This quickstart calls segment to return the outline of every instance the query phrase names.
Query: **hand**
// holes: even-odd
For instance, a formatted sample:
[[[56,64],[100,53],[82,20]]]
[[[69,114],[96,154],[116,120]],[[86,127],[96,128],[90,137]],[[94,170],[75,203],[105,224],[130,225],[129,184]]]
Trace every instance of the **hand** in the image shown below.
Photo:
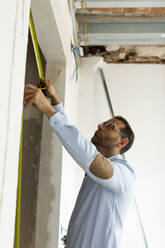
[[[26,107],[30,104],[31,104],[37,108],[38,110],[47,115],[48,118],[50,119],[51,116],[56,113],[56,111],[50,103],[49,101],[44,95],[40,89],[30,84],[26,84],[25,86],[24,97],[24,107]]]
[[[46,84],[48,92],[48,94],[51,99],[51,104],[54,105],[59,104],[61,101],[56,89],[55,88],[53,82],[51,80],[44,78],[40,79]],[[40,80],[38,83],[39,85]]]

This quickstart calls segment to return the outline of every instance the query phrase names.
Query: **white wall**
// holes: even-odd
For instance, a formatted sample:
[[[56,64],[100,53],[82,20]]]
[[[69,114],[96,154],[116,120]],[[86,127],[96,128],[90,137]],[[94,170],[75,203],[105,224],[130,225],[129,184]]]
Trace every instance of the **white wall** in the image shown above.
[[[131,124],[135,133],[135,141],[134,145],[130,151],[126,153],[126,157],[131,164],[135,167],[137,178],[136,197],[146,235],[149,247],[151,248],[158,247],[163,247],[165,240],[164,236],[165,224],[165,215],[163,210],[165,206],[164,189],[164,179],[165,175],[164,160],[164,144],[165,134],[164,132],[165,116],[164,112],[165,100],[164,94],[165,90],[165,70],[164,65],[137,65],[105,64],[104,67],[105,76],[109,87],[109,91],[114,109],[115,114],[123,115]],[[134,235],[127,235],[127,244],[123,242],[124,243],[122,248],[129,247],[140,247],[141,243],[138,242],[138,236]],[[130,226],[129,231],[133,228],[136,221],[133,216],[130,215]],[[135,233],[139,234],[138,230],[135,229]]]
[[[1,80],[0,103],[1,108],[0,121],[0,195],[0,246],[3,247],[10,248],[13,246],[15,223],[17,183],[18,175],[18,166],[19,152],[20,138],[22,115],[25,69],[27,43],[28,31],[30,0],[24,1],[17,0],[11,1],[7,0],[1,4],[0,26],[1,28],[0,51],[1,57]]]

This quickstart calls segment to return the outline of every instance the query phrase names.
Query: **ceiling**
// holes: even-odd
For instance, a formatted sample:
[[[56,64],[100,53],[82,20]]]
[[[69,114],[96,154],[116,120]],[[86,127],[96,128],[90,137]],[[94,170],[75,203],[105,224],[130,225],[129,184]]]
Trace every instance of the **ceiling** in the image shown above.
[[[75,0],[74,2],[75,14],[77,26],[77,32],[78,44],[83,47],[85,56],[100,55],[106,57],[105,61],[110,63],[114,62],[131,63],[146,63],[148,62],[146,58],[150,57],[149,63],[164,63],[165,37],[165,0],[146,0],[144,1],[140,0],[136,1],[130,0],[125,1],[115,0],[116,1],[106,0],[101,1],[93,0]],[[138,54],[139,48],[140,46],[140,51],[149,47],[148,54],[144,56]],[[116,54],[116,59],[114,59],[114,51],[119,51]],[[110,54],[113,50],[113,60]],[[144,58],[139,58],[140,56]],[[120,53],[121,50],[122,56]]]
[[[105,7],[108,8],[108,7],[115,8],[115,7],[120,8],[125,7],[123,8],[132,7],[165,7],[165,1],[163,0],[128,0],[124,1],[126,0],[76,0],[74,1],[77,8],[82,8],[84,5],[84,7],[95,8]]]

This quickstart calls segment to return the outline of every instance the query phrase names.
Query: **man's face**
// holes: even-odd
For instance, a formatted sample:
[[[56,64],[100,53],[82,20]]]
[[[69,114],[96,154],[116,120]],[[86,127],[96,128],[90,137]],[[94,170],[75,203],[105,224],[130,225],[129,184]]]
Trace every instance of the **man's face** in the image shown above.
[[[121,138],[120,128],[124,128],[125,126],[122,121],[121,121],[117,119],[110,119],[98,125],[98,129],[95,133],[91,140],[93,144],[97,146],[97,145],[105,147],[112,149],[121,139],[122,137]]]

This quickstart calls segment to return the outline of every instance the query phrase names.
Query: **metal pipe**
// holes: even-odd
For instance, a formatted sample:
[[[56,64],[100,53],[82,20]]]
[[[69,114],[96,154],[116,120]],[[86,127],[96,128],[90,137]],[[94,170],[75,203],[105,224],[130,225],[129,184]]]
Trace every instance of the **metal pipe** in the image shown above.
[[[75,44],[74,45],[78,46],[77,31],[76,24],[76,20],[74,12],[74,9],[73,0],[69,0],[70,11],[71,13],[73,27],[74,41]]]
[[[111,101],[107,86],[105,78],[103,71],[103,69],[99,69],[103,84],[105,92],[107,99],[111,114],[112,114],[112,117],[114,117],[114,113]]]

